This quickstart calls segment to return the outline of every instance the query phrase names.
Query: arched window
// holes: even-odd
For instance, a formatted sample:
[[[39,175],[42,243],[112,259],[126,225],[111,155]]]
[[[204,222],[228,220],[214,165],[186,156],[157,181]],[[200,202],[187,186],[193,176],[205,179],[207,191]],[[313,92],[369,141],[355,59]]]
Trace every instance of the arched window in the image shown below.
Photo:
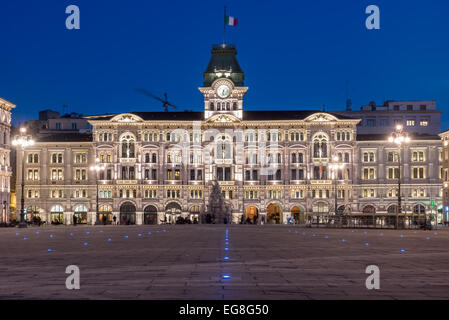
[[[129,134],[122,136],[122,137],[120,141],[121,143],[121,154],[122,158],[134,158],[135,156],[135,137]]]
[[[209,106],[210,110],[214,110],[214,103],[212,102],[211,101]]]
[[[216,150],[217,148],[217,159],[232,159],[232,144],[225,136],[221,136],[223,137],[217,139]]]
[[[314,158],[327,158],[327,137],[321,134],[319,134],[314,137],[313,142],[313,154]]]
[[[152,163],[156,163],[157,161],[157,157],[156,153],[153,153],[152,156]]]
[[[423,214],[424,216],[425,212],[425,207],[423,205],[419,204],[418,204],[413,207],[413,214],[417,215],[419,214]]]

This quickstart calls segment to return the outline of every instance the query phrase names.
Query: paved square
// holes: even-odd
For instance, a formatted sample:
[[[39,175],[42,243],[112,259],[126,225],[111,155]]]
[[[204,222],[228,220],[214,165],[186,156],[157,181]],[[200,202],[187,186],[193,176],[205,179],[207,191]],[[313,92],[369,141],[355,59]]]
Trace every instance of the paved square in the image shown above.
[[[263,299],[449,299],[449,230],[428,231],[360,230],[311,229],[289,226],[260,226],[177,225],[173,226],[101,226],[51,227],[20,229],[0,229],[0,299]],[[67,265],[77,265],[81,272],[81,290],[66,290]],[[367,290],[365,268],[372,264],[380,267],[380,290]],[[228,228],[229,246],[224,242]],[[222,279],[225,274],[230,275],[230,279]]]

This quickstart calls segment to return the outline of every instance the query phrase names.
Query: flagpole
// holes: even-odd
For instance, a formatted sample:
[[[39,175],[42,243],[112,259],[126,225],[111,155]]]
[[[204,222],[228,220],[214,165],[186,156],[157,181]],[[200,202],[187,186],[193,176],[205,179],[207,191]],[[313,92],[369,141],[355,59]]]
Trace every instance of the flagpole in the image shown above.
[[[223,47],[225,47],[226,41],[226,6],[224,6],[224,19],[223,24],[224,22],[223,42]]]

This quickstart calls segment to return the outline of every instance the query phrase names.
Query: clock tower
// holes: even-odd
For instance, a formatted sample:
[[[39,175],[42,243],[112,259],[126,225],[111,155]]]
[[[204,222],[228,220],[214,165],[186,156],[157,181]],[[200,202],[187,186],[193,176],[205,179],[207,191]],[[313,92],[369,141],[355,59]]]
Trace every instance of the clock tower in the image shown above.
[[[199,88],[204,97],[205,109],[205,121],[215,116],[226,114],[231,115],[241,120],[243,116],[243,98],[249,88],[244,86],[244,74],[236,58],[237,52],[234,45],[227,44],[223,45],[214,45],[211,52],[212,56],[208,66],[204,74],[204,86]]]

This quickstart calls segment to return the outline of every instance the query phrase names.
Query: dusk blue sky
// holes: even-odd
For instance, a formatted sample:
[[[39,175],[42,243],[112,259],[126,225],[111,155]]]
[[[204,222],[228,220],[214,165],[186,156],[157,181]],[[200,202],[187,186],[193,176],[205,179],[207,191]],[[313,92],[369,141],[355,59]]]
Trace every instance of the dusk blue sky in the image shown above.
[[[449,128],[446,114],[449,110],[449,0],[336,1],[332,0],[294,1],[277,0],[237,1],[187,1],[183,0],[159,1],[51,0],[29,1],[0,1],[0,96],[18,105],[13,112],[13,123],[38,117],[38,110],[49,109],[62,111],[62,105],[67,104],[70,112],[79,112],[86,115],[135,111],[162,111],[160,104],[136,92],[135,88],[144,88],[159,95],[167,92],[172,103],[198,111],[203,110],[203,100],[198,88],[202,83],[202,75],[209,61],[211,45],[223,41],[223,6],[228,5],[230,15],[238,18],[238,27],[227,27],[228,43],[236,44],[240,64],[246,75],[245,84],[250,87],[244,103],[246,110],[293,109],[321,109],[324,104],[329,111],[345,108],[345,82],[349,80],[353,110],[373,100],[380,104],[386,99],[435,99],[439,109],[443,110],[442,129]],[[365,26],[365,8],[371,4],[379,5],[381,12],[381,30],[367,30]],[[81,12],[81,30],[67,30],[65,8],[71,4],[79,5]]]

